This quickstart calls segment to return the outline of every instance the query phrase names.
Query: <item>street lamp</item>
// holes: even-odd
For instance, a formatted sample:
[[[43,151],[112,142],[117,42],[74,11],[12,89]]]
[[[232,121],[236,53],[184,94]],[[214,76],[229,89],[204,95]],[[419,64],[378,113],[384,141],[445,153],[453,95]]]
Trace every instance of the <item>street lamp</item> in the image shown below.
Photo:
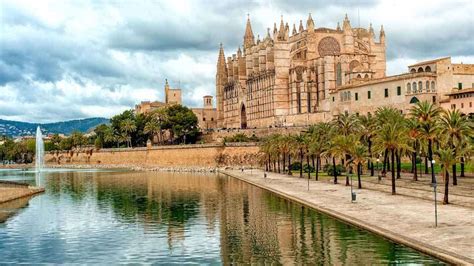
[[[350,179],[351,191],[351,202],[357,201],[356,200],[356,194],[353,190],[352,175],[353,174],[348,174]]]
[[[436,178],[434,174],[434,169],[435,162],[434,158],[431,162],[432,171],[433,183],[431,184],[433,188],[434,192],[434,196],[435,210],[435,227],[437,227],[437,183]]]

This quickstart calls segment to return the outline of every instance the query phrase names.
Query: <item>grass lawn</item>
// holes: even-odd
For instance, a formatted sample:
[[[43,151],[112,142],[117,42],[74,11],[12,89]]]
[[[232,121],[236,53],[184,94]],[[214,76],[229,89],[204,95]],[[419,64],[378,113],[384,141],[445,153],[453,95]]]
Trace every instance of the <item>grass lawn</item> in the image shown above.
[[[465,164],[465,173],[474,173],[474,166],[472,163],[469,163]],[[411,163],[402,163],[401,166],[402,171],[409,172],[411,171],[412,165]],[[419,173],[420,169],[423,171],[423,173],[424,175],[425,165],[423,162],[421,165],[421,169],[420,166],[420,164],[417,165],[417,170]],[[440,173],[441,169],[440,165],[435,163],[435,173]],[[458,165],[457,163],[456,168],[457,175],[459,175],[461,171],[461,167],[459,163]],[[452,169],[450,167],[450,173]],[[429,168],[429,173],[431,173],[430,170]]]

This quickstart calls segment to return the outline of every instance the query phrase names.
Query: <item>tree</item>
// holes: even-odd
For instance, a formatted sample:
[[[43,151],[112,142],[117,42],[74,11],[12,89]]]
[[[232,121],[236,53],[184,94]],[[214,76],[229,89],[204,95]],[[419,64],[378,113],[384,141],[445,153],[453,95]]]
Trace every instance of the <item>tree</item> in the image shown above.
[[[359,133],[362,139],[367,145],[369,158],[368,159],[368,168],[369,168],[371,172],[370,176],[374,176],[374,166],[372,161],[371,158],[373,158],[372,151],[373,137],[375,136],[376,132],[376,122],[374,117],[369,113],[368,115],[364,116],[365,115],[359,116]]]
[[[377,130],[378,132],[375,138],[375,149],[380,152],[388,151],[386,153],[391,153],[392,185],[392,195],[396,194],[395,175],[395,154],[403,150],[411,150],[408,144],[408,135],[405,128],[404,123],[403,117],[398,110],[390,107],[385,107],[377,110],[376,115],[378,121]]]
[[[452,110],[443,110],[440,117],[439,122],[439,128],[442,135],[448,137],[447,144],[453,153],[453,157],[456,158],[459,153],[460,145],[463,141],[467,137],[472,135],[473,129],[470,124],[467,116],[463,116],[459,110],[456,109]],[[452,169],[453,185],[457,185],[456,166],[456,161],[453,162]]]
[[[405,125],[408,131],[408,136],[413,149],[412,156],[412,162],[413,180],[416,181],[418,180],[417,171],[417,156],[419,139],[418,139],[420,135],[420,127],[418,122],[417,119],[411,118],[405,120]]]
[[[438,131],[436,126],[437,120],[441,112],[441,108],[434,104],[426,101],[415,103],[415,106],[411,110],[411,116],[417,119],[420,125],[421,137],[428,141],[428,159],[431,161],[433,158],[433,140],[437,137]],[[432,183],[434,183],[434,169],[432,169]]]
[[[351,163],[353,163],[357,169],[358,187],[360,189],[362,188],[361,179],[361,169],[362,165],[364,162],[369,156],[368,149],[363,145],[359,143],[357,144],[352,146],[349,151],[351,156]]]
[[[188,108],[184,106],[180,105],[172,105],[165,108],[164,110],[166,118],[163,122],[163,128],[169,130],[171,134],[171,139],[173,142],[175,137],[179,142],[194,142],[198,134],[199,130],[198,125],[198,121],[196,115]]]
[[[443,176],[445,187],[444,195],[443,204],[449,204],[448,193],[449,195],[449,169],[456,161],[455,153],[453,149],[446,147],[447,148],[442,148],[438,149],[436,153],[438,157],[438,161],[441,166],[443,174]]]
[[[122,135],[124,135],[126,136],[127,146],[132,148],[131,133],[135,132],[137,128],[134,121],[130,118],[127,118],[121,122],[121,129]]]
[[[148,121],[144,128],[144,133],[149,134],[151,138],[149,138],[153,141],[154,136],[158,136],[156,135],[160,136],[161,130],[161,124],[155,119],[151,119],[153,120]],[[159,142],[161,142],[161,138],[159,137]]]

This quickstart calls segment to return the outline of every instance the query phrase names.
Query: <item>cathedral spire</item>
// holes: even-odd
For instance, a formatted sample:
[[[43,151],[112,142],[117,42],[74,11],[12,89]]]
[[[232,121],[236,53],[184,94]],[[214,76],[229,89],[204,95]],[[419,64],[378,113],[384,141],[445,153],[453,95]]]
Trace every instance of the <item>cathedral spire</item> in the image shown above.
[[[219,56],[218,55],[217,68],[217,75],[219,76],[224,75],[226,78],[227,76],[227,72],[226,61],[223,47],[222,43],[220,43]]]
[[[375,35],[374,30],[372,26],[372,23],[370,23],[369,30],[370,37],[373,38]]]
[[[385,43],[385,32],[383,26],[384,25],[381,25],[380,36],[380,43]]]
[[[255,44],[254,34],[253,33],[252,29],[249,14],[248,16],[246,26],[246,28],[244,38],[244,50],[249,48]]]
[[[314,30],[314,26],[315,28],[314,22],[312,18],[312,17],[310,12],[307,20],[307,27],[308,31],[310,31]]]
[[[343,30],[346,31],[351,30],[351,27],[350,22],[346,13],[343,23]]]
[[[266,39],[271,40],[270,29],[271,28],[267,28],[267,34]]]
[[[293,26],[292,35],[296,35],[297,33],[296,27],[294,23]]]
[[[341,30],[340,25],[339,21],[338,23],[337,21],[337,28],[336,28],[339,32]]]
[[[302,25],[302,20],[300,20],[299,28],[299,32],[303,32],[304,30],[303,23]]]

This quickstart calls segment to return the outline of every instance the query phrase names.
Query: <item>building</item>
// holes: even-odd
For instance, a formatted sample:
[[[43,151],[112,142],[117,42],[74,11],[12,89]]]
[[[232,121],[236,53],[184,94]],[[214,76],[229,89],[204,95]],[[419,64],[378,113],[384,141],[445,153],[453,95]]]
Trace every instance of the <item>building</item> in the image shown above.
[[[473,105],[474,99],[474,86],[466,89],[454,89],[453,92],[446,94],[449,98],[440,102],[442,107],[446,109],[458,109],[463,113],[469,115],[470,117],[474,117],[474,109]]]
[[[204,104],[203,102],[203,108],[192,108],[190,109],[194,112],[198,119],[199,126],[201,130],[205,130],[207,131],[211,129],[217,128],[217,112],[216,108],[213,107],[213,96],[207,95],[203,97]]]
[[[165,93],[165,102],[157,101],[143,101],[135,106],[135,113],[140,114],[145,114],[164,107],[176,104],[182,104],[182,96],[181,89],[174,89],[170,87],[168,81],[166,80],[164,89]],[[212,129],[217,127],[217,110],[213,106],[213,97],[209,95],[203,96],[203,108],[190,108],[194,113],[197,117],[199,126],[201,130],[207,130]]]
[[[352,27],[346,14],[341,27],[338,23],[335,29],[317,27],[310,14],[304,26],[302,21],[290,31],[290,26],[281,19],[279,28],[274,24],[272,34],[268,28],[265,38],[255,40],[250,21],[248,17],[243,40],[243,50],[239,47],[236,53],[226,59],[223,47],[221,43],[217,62],[216,85],[218,128],[252,128],[294,126],[301,126],[320,121],[328,121],[341,112],[367,114],[382,106],[393,106],[405,113],[417,101],[426,100],[436,102],[449,100],[452,88],[474,83],[474,64],[453,64],[449,57],[419,63],[408,67],[407,73],[386,77],[386,36],[382,25],[376,39],[372,24],[368,29]]]

